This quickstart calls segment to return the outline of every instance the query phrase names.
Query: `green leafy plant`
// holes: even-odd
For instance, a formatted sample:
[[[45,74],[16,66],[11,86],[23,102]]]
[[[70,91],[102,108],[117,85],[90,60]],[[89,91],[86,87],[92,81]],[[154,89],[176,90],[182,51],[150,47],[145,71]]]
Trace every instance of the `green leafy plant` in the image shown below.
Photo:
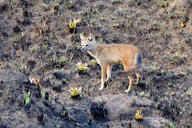
[[[68,114],[68,110],[66,108],[63,112],[65,116]]]
[[[89,65],[93,67],[97,64],[96,60],[95,59],[91,59],[93,60],[89,61]]]
[[[20,71],[25,71],[27,68],[28,67],[24,64],[21,64],[19,68]]]
[[[30,104],[30,91],[24,94],[25,103],[26,105]]]
[[[11,89],[11,85],[9,83],[6,94],[8,94],[9,93]]]
[[[76,65],[77,70],[80,71],[85,71],[89,68],[87,66],[89,65],[86,63],[83,64],[82,62],[78,62]]]
[[[3,116],[0,115],[0,120],[1,122],[4,118],[5,120],[5,116],[1,115]]]
[[[11,9],[14,3],[14,0],[10,0],[10,1]]]
[[[160,7],[165,8],[169,6],[169,4],[170,0],[166,0],[159,3],[159,5]]]
[[[69,60],[65,57],[61,57],[59,60],[59,64],[62,65],[67,64],[65,63]]]
[[[75,0],[65,0],[64,2],[64,6],[68,8],[68,9],[72,8],[75,4]]]
[[[61,127],[61,122],[59,118],[57,116],[56,121],[56,127],[59,128]]]
[[[114,4],[115,3],[122,3],[124,1],[122,0],[112,0],[110,1]]]
[[[81,87],[79,88],[75,87],[77,88],[70,88],[69,93],[70,91],[71,97],[76,97],[80,95],[82,88]]]
[[[135,114],[135,119],[138,120],[143,120],[144,117],[143,116],[142,109],[138,109]]]
[[[78,24],[82,21],[79,19],[75,19],[71,20],[71,18],[68,25],[71,32],[75,33],[75,32],[77,28],[77,24]]]

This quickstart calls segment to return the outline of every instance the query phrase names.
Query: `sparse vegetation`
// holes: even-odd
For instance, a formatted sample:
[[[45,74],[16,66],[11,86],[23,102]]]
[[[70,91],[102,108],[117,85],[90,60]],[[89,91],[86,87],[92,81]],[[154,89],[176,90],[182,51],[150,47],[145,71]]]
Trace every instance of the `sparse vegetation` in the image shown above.
[[[82,21],[79,19],[75,19],[71,20],[70,18],[69,25],[68,23],[69,28],[72,33],[76,33],[75,32],[77,28],[77,25]]]
[[[94,59],[90,61],[89,64],[90,66],[94,67],[97,63],[95,59]]]
[[[136,109],[135,118],[137,120],[143,120],[144,117],[143,116],[142,109],[138,109],[137,111]]]
[[[163,0],[163,1],[159,3],[159,6],[163,8],[164,8],[168,7],[171,0]]]
[[[21,127],[49,127],[53,128],[84,127],[88,128],[97,127],[111,127],[115,126],[128,127],[127,121],[136,127],[158,127],[149,121],[158,122],[158,119],[167,120],[168,124],[161,122],[159,127],[176,128],[184,127],[191,128],[191,118],[192,114],[191,105],[191,94],[192,67],[191,63],[192,57],[191,53],[192,43],[192,9],[190,0],[110,0],[108,1],[94,0],[1,0],[0,5],[0,69],[0,127],[20,128]],[[111,77],[106,83],[102,91],[99,90],[101,71],[99,65],[93,57],[82,51],[80,36],[81,33],[86,36],[91,32],[98,43],[105,44],[117,44],[122,43],[135,45],[141,53],[142,57],[141,62],[141,82],[133,86],[129,95],[123,92],[129,85],[129,81],[128,77],[122,77],[115,75],[116,72],[124,70],[123,63],[118,63],[113,65]],[[129,110],[129,104],[127,104],[125,110],[126,114],[117,115],[119,120],[104,120],[112,115],[119,109],[113,106],[114,104],[121,107],[130,100],[125,100],[128,96],[132,101],[135,96],[134,102]],[[136,116],[140,118],[145,117],[143,123],[136,123],[134,110],[138,109],[139,106],[143,111],[143,115]],[[109,104],[112,98],[118,96],[122,97]],[[108,107],[114,107],[110,116]],[[78,87],[71,91],[67,91],[73,86]],[[71,95],[80,95],[76,98],[71,98]],[[133,116],[123,116],[128,113]],[[137,76],[133,73],[134,80]],[[96,105],[96,99],[100,99]],[[80,92],[79,86],[83,88]],[[140,100],[143,102],[136,102]],[[97,121],[95,117],[99,118]]]
[[[75,88],[70,88],[69,92],[70,92],[72,98],[79,96],[82,90],[81,86],[80,88],[74,87]]]
[[[14,0],[10,0],[10,1],[11,9],[14,3]]]
[[[59,60],[59,64],[62,66],[66,64],[68,60],[66,57],[61,57]]]
[[[78,62],[76,65],[76,69],[79,71],[80,71],[87,72],[85,71],[89,68],[87,66],[89,65],[86,63],[83,64],[82,62]]]
[[[25,105],[29,105],[30,103],[30,94],[31,96],[30,91],[24,94],[25,104]]]

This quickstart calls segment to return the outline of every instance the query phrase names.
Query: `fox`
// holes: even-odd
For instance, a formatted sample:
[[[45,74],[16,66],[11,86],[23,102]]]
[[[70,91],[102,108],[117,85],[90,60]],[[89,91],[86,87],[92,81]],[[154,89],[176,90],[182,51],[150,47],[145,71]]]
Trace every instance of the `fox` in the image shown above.
[[[139,83],[141,79],[141,75],[139,72],[139,70],[141,66],[141,55],[137,47],[133,45],[129,44],[113,44],[115,43],[109,44],[102,44],[98,43],[93,35],[94,34],[89,33],[88,37],[85,37],[81,32],[80,36],[82,51],[87,52],[94,58],[95,58],[98,64],[100,65],[101,69],[101,85],[99,89],[99,90],[103,90],[104,88],[104,83],[111,79],[112,66],[113,64],[121,62],[123,65],[124,71],[118,72],[115,74],[118,75],[123,76],[128,75],[129,81],[129,85],[128,89],[123,92],[130,92],[134,82],[134,78],[133,78],[132,74],[135,73],[137,78],[136,84],[138,84]],[[107,79],[106,77],[107,75]]]

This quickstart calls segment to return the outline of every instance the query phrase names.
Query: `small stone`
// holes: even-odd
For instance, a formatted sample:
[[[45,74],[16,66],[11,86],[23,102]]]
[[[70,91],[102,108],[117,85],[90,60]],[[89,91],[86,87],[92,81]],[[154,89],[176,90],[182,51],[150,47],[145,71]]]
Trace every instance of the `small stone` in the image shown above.
[[[171,92],[170,95],[173,96],[175,95],[175,92]]]

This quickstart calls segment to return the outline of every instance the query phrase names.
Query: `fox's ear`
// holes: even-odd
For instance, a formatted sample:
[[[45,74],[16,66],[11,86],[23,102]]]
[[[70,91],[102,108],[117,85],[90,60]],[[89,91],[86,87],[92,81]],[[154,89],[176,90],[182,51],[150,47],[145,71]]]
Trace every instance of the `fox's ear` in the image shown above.
[[[80,37],[81,39],[85,38],[81,32]]]
[[[95,39],[92,33],[89,33],[88,39],[92,41],[92,40],[96,40]]]

